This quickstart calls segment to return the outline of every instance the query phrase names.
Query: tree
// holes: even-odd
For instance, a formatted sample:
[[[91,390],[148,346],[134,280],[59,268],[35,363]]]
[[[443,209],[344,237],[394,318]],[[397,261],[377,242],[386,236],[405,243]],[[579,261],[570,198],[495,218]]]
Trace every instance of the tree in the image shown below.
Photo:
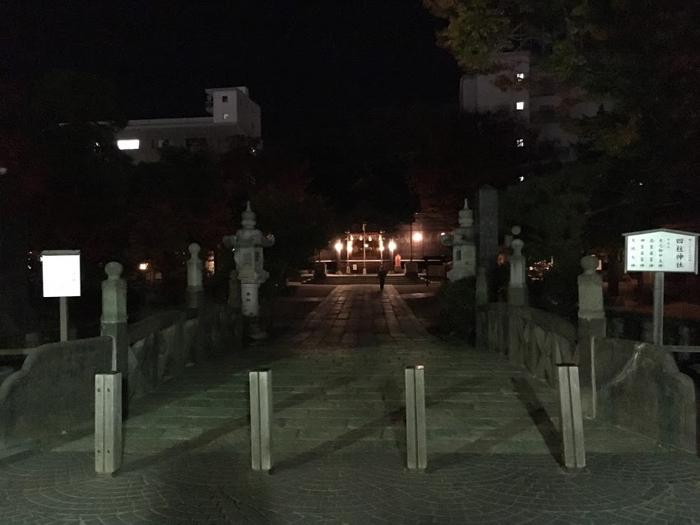
[[[438,34],[439,43],[450,51],[466,72],[473,73],[495,69],[500,51],[528,50],[536,66],[547,72],[569,89],[565,104],[573,104],[578,100],[609,101],[595,116],[572,122],[580,139],[578,168],[587,174],[585,187],[580,187],[589,201],[585,229],[593,245],[606,246],[621,242],[621,232],[689,221],[700,200],[700,185],[696,174],[700,163],[697,145],[700,134],[700,114],[697,110],[696,87],[700,81],[700,29],[696,21],[700,16],[700,4],[673,0],[667,2],[583,0],[423,0],[426,7],[447,23]]]

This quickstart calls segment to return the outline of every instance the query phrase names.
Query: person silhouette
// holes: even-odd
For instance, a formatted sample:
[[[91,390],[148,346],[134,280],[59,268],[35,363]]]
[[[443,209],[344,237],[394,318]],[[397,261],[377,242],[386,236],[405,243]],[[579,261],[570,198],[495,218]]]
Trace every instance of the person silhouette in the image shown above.
[[[385,270],[383,265],[382,264],[379,268],[377,275],[379,280],[380,290],[381,291],[383,291],[387,275],[388,272]]]

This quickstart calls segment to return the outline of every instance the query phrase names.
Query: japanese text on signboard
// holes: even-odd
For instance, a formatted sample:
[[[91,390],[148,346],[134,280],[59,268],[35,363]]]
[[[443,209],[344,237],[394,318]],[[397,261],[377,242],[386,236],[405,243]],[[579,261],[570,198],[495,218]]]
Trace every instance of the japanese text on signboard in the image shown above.
[[[636,234],[631,234],[626,237],[626,254],[625,267],[626,271],[667,272],[697,272],[696,236],[679,234],[665,231],[656,231]]]

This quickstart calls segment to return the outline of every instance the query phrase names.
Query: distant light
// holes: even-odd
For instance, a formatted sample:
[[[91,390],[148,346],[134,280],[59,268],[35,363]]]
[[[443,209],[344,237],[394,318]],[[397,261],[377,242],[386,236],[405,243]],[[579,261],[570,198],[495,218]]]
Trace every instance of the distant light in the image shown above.
[[[117,141],[117,146],[119,150],[138,150],[140,146],[140,139],[123,139]]]
[[[223,115],[223,119],[229,119],[229,115],[228,113],[224,113]]]
[[[441,231],[440,236],[442,236],[446,235],[446,232],[442,232]]]
[[[516,73],[516,77],[518,81],[521,81],[525,79],[525,73],[521,72],[517,72],[519,73]]]
[[[419,242],[423,240],[423,236],[421,232],[414,232],[412,238],[414,242]]]
[[[339,239],[335,244],[334,246],[339,255],[340,254],[343,248],[343,244],[340,239]]]
[[[4,175],[7,174],[8,170],[6,167],[0,167],[0,175]]]
[[[388,244],[388,246],[389,250],[393,252],[396,248],[397,246],[394,240],[392,239],[391,239]]]
[[[140,271],[144,271],[148,270],[149,266],[149,263],[147,262],[141,262],[143,263],[139,263],[138,268]]]
[[[644,185],[643,182],[639,182],[638,184],[639,186],[643,186]]]
[[[519,181],[522,182],[526,179],[525,178],[524,176],[519,176]]]
[[[516,147],[519,148],[523,148],[524,146],[524,140],[523,138],[520,138],[516,139]]]
[[[525,102],[523,101],[517,101],[516,104],[516,110],[521,111],[525,109]]]

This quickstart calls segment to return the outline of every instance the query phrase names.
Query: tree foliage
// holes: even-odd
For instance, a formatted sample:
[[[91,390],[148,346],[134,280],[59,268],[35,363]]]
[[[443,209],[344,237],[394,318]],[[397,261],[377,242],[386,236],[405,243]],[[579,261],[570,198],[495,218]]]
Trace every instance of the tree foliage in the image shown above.
[[[581,188],[590,198],[587,229],[590,234],[601,234],[601,242],[618,236],[622,228],[651,227],[670,220],[680,222],[689,219],[686,210],[695,209],[700,194],[697,173],[700,161],[697,145],[700,134],[700,114],[697,109],[696,88],[700,83],[700,3],[675,0],[660,2],[627,0],[425,0],[424,5],[447,23],[438,35],[439,42],[451,52],[466,72],[474,73],[496,68],[500,51],[527,50],[538,68],[555,77],[566,94],[563,104],[569,106],[582,99],[608,103],[594,116],[579,119],[572,124],[579,137],[579,165],[588,172],[587,187]]]

